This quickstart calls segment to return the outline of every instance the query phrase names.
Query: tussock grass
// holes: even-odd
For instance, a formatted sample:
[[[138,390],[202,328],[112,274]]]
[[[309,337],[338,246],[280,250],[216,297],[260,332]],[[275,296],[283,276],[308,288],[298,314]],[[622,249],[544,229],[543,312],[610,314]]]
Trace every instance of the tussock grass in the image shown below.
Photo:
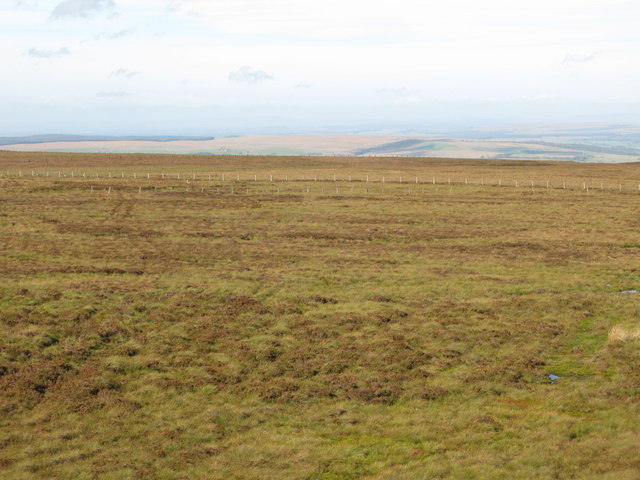
[[[341,193],[301,193],[299,184],[282,182],[278,196],[268,181],[233,181],[236,186],[258,186],[259,192],[215,194],[219,181],[192,181],[165,180],[162,190],[138,192],[138,179],[118,179],[120,189],[106,195],[110,181],[79,178],[9,177],[0,176],[0,478],[9,480],[31,478],[302,479],[529,478],[632,478],[640,462],[636,416],[640,405],[640,348],[610,339],[610,324],[634,325],[638,317],[640,296],[619,293],[639,286],[637,240],[640,194],[597,191],[496,188],[460,185],[409,193],[407,184],[387,184],[384,193],[351,195],[349,182],[336,181]],[[552,163],[412,159],[282,158],[116,155],[0,154],[0,167],[122,170],[256,172],[263,179],[273,172],[310,177],[317,172],[455,176],[582,178],[613,183],[640,178],[640,165],[576,165]],[[551,385],[548,374],[561,377]]]
[[[618,342],[623,342],[636,341],[640,340],[640,327],[632,328],[626,328],[620,325],[615,325],[609,330],[608,337],[609,342],[613,343]]]

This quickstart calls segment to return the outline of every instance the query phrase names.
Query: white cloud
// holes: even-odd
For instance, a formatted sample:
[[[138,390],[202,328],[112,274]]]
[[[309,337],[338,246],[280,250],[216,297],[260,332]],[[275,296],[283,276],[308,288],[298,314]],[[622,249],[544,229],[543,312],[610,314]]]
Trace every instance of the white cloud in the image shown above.
[[[70,54],[70,50],[66,47],[62,47],[56,50],[45,50],[39,49],[32,47],[25,53],[30,57],[43,59],[59,57]]]
[[[115,3],[114,0],[64,0],[54,8],[51,14],[52,18],[56,19],[71,18],[83,18],[93,13],[99,12],[114,7]]]
[[[124,29],[117,31],[110,34],[107,34],[107,38],[112,39],[117,39],[133,33],[133,30],[129,29]]]
[[[130,95],[128,92],[122,91],[101,91],[96,94],[96,96],[101,97],[126,97]]]
[[[415,95],[404,95],[406,96],[396,97],[393,101],[393,103],[397,105],[410,104],[414,104],[423,102],[424,100],[421,96]]]
[[[139,72],[133,71],[123,68],[119,68],[111,73],[109,76],[112,77],[123,77],[127,79],[132,79],[136,76],[139,75]]]
[[[34,8],[38,7],[39,1],[37,0],[16,0],[15,4],[17,8],[33,9]]]
[[[596,51],[585,54],[581,54],[573,53],[567,55],[561,63],[565,66],[569,66],[569,65],[578,63],[579,64],[587,63],[593,61],[599,54],[599,52]]]
[[[243,66],[229,74],[229,80],[233,82],[240,83],[255,84],[274,79],[273,76],[261,70],[257,70],[253,69],[249,66]]]

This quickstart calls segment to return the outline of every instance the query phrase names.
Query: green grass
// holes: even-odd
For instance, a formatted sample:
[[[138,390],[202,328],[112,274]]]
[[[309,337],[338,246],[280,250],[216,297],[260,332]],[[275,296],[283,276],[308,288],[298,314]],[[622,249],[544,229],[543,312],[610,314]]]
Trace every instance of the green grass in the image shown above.
[[[279,182],[280,194],[270,182],[233,181],[237,193],[229,194],[229,182],[198,180],[187,186],[185,180],[13,177],[0,179],[0,339],[0,470],[2,478],[173,479],[470,479],[637,478],[640,344],[607,342],[611,325],[638,326],[640,295],[623,295],[619,291],[639,287],[637,242],[639,194],[615,192],[466,185],[413,187],[393,182],[364,193],[365,185],[346,182]],[[539,178],[560,178],[571,172],[594,181],[638,178],[639,166],[578,166],[484,162],[461,163],[408,159],[307,159],[211,159],[159,156],[109,156],[114,171],[140,172],[143,167],[186,172],[288,172],[292,177],[330,171],[395,175],[490,175],[508,179],[518,167]],[[52,158],[6,154],[6,168],[56,168],[51,162],[76,161],[72,168],[96,169],[97,157]],[[547,376],[552,373],[561,377],[552,385]]]

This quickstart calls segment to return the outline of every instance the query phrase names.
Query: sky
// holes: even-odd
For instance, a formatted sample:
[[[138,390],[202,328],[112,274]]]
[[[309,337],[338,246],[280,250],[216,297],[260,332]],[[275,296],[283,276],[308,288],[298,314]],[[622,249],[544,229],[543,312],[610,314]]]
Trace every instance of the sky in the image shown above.
[[[52,133],[99,134],[169,134],[222,136],[261,133],[337,133],[425,131],[438,128],[465,128],[508,123],[630,123],[640,119],[640,2],[636,0],[483,0],[396,0],[392,1],[336,0],[0,0],[0,136]]]

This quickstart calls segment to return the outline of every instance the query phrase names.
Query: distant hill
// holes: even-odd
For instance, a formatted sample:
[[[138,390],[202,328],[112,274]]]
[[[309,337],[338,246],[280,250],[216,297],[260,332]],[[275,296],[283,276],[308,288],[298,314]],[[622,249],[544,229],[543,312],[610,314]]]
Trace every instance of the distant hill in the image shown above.
[[[25,137],[0,138],[0,150],[99,153],[133,153],[215,155],[292,155],[297,156],[318,155],[381,156],[545,160],[562,160],[584,162],[640,162],[640,125],[636,126],[552,126],[541,125],[489,131],[478,129],[438,136],[412,135],[352,134],[260,135],[223,137],[155,136],[119,136],[41,135]],[[468,133],[468,137],[456,136]]]
[[[20,144],[34,144],[56,142],[75,142],[98,141],[141,141],[162,142],[185,141],[201,141],[214,140],[215,137],[176,136],[97,136],[51,134],[47,135],[38,135],[15,137],[0,137],[0,146]]]

